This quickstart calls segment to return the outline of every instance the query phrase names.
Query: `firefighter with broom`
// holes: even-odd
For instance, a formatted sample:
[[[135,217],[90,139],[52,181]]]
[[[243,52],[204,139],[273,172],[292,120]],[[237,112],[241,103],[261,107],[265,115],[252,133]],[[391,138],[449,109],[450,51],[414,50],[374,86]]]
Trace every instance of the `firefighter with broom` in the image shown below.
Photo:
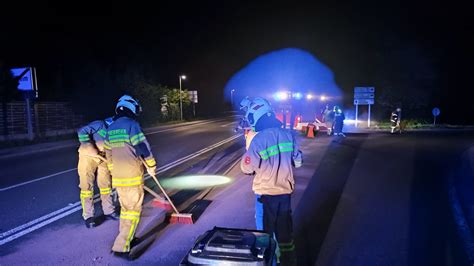
[[[268,101],[262,98],[255,98],[246,113],[246,117],[255,132],[247,136],[247,150],[241,161],[241,170],[247,174],[255,174],[252,187],[256,195],[256,219],[257,227],[263,223],[263,230],[276,238],[281,256],[280,261],[282,265],[296,265],[293,237],[291,203],[291,196],[295,187],[295,182],[293,174],[293,167],[300,167],[302,163],[302,153],[298,149],[295,139],[289,130],[281,128],[281,123],[276,117]]]
[[[143,132],[139,124],[136,119],[142,109],[138,101],[128,95],[124,95],[118,101],[116,108],[116,114],[114,121],[108,129],[105,142],[105,148],[108,166],[112,174],[112,186],[116,188],[119,198],[121,208],[119,233],[115,240],[112,249],[114,255],[128,259],[132,241],[134,237],[140,218],[144,196],[144,174],[145,168],[148,173],[154,175],[156,170],[156,162]]]
[[[94,121],[80,128],[77,132],[80,143],[78,167],[80,194],[80,198],[83,211],[82,214],[86,227],[90,228],[94,227],[98,224],[94,215],[94,201],[93,197],[94,191],[94,182],[97,178],[97,182],[99,189],[103,213],[106,220],[118,220],[119,218],[114,206],[112,196],[111,177],[110,172],[107,168],[106,162],[100,159],[104,157],[104,140],[106,136],[107,127],[112,123],[112,117],[107,119]]]

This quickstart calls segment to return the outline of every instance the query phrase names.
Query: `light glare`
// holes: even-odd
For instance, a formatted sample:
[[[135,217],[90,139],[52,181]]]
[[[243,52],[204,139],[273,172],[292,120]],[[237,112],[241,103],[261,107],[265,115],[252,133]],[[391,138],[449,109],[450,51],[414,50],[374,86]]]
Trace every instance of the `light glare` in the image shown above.
[[[165,188],[174,189],[201,189],[221,185],[231,182],[233,180],[230,178],[225,176],[215,175],[190,175],[188,176],[180,176],[166,179],[160,182]]]

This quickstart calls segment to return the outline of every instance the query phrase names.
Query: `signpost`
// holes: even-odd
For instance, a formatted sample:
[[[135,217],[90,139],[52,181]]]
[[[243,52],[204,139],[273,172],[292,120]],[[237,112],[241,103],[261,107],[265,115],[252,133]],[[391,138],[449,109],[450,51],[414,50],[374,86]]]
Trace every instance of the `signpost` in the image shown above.
[[[375,102],[375,88],[373,87],[354,87],[354,94],[355,116],[355,125],[357,128],[358,122],[358,106],[361,105],[368,105],[368,127],[370,127],[371,109],[371,104],[372,106]]]
[[[434,121],[433,124],[435,127],[436,123],[436,117],[440,115],[440,109],[436,107],[432,109],[432,113],[434,117]]]
[[[193,115],[195,118],[195,104],[198,103],[198,95],[196,90],[192,90],[194,91],[188,91],[190,99],[193,104]]]
[[[18,85],[17,89],[23,92],[23,94],[26,104],[27,123],[28,139],[31,140],[34,138],[32,120],[31,107],[31,100],[38,98],[38,90],[36,73],[36,69],[31,67],[25,68],[14,68],[10,70],[12,76],[18,79]]]

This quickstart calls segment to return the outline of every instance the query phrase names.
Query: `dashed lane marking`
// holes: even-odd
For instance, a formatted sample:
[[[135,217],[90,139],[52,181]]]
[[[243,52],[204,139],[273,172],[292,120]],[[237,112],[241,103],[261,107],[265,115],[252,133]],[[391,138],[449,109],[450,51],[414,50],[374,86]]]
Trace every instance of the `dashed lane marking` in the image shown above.
[[[54,177],[62,174],[69,173],[69,172],[77,170],[77,168],[73,168],[71,169],[70,169],[59,172],[42,177],[38,178],[28,181],[13,185],[8,187],[2,188],[0,188],[0,192],[6,191],[9,190],[26,185],[40,181]],[[207,124],[217,122],[215,121],[209,121],[207,122],[197,123],[189,125],[185,125],[183,126],[166,129],[155,131],[149,132],[144,135],[151,135],[163,132],[165,132],[191,126]]]
[[[78,201],[60,209],[24,224],[7,231],[0,234],[0,246],[12,241],[20,237],[30,233],[45,226],[58,220],[82,209],[80,201]],[[237,134],[212,145],[167,164],[157,169],[157,175],[182,164],[205,153],[210,151],[234,140],[243,135],[241,134]],[[99,199],[99,193],[94,196],[94,202],[97,202]],[[145,176],[145,180],[149,179],[150,177],[147,173]],[[70,169],[69,171],[76,170],[74,169]]]

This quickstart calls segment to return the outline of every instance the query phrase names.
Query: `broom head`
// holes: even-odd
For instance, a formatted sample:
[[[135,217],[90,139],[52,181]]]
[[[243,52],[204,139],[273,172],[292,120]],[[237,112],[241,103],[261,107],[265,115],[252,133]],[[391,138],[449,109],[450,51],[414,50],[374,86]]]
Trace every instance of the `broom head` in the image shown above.
[[[173,213],[170,218],[170,224],[193,224],[194,222],[191,213]]]

